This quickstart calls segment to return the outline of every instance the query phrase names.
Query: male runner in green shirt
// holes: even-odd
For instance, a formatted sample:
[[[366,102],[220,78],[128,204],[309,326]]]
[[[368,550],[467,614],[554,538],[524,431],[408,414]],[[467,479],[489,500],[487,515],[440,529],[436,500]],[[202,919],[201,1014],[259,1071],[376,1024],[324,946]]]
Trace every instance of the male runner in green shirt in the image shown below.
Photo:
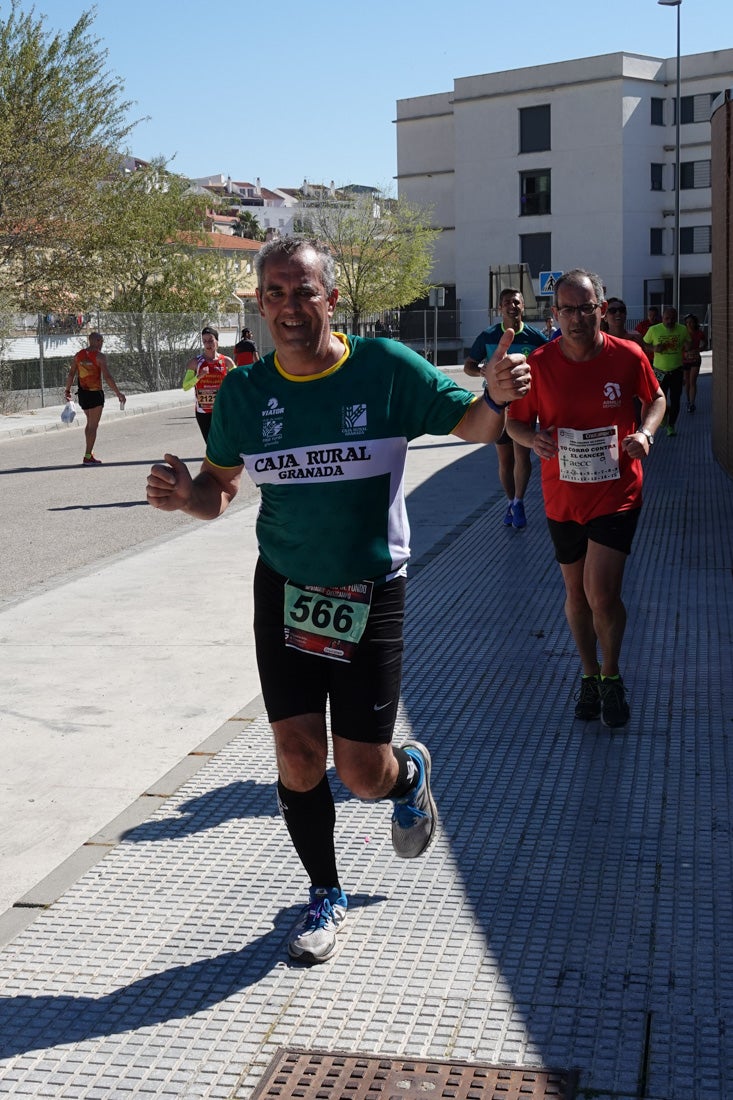
[[[677,434],[676,428],[684,379],[683,360],[684,353],[691,343],[690,335],[685,325],[677,324],[677,310],[671,307],[664,308],[662,323],[651,326],[643,337],[644,343],[653,351],[653,368],[667,401],[667,412],[665,420],[667,435],[672,437]]]
[[[325,714],[328,701],[335,767],[342,782],[359,798],[393,800],[392,841],[397,855],[408,859],[421,855],[435,834],[436,810],[430,789],[431,756],[417,740],[391,745],[400,689],[406,564],[409,556],[409,531],[404,502],[404,465],[409,440],[427,432],[452,434],[469,441],[492,443],[505,427],[504,404],[529,392],[530,372],[522,355],[505,355],[514,334],[509,330],[483,371],[488,385],[482,398],[462,389],[415,353],[388,339],[367,340],[331,332],[330,324],[338,297],[331,254],[320,242],[286,237],[269,242],[257,255],[258,305],[272,336],[275,352],[226,376],[218,395],[202,470],[194,480],[180,459],[170,454],[148,475],[148,500],[153,506],[210,519],[222,513],[236,494],[245,467],[262,492],[257,528],[260,556],[255,575],[255,642],[265,705],[274,732],[280,808],[294,846],[310,879],[310,901],[288,940],[289,955],[307,962],[322,962],[335,954],[337,931],[346,919],[347,899],[339,881],[334,844],[335,807],[326,773],[328,744]]]

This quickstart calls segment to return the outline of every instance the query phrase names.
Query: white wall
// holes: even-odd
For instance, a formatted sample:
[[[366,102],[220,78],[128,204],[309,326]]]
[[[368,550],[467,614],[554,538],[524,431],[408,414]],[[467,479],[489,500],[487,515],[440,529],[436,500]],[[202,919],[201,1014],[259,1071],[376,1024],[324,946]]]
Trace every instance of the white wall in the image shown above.
[[[610,293],[624,296],[631,310],[642,311],[645,279],[672,278],[674,141],[673,104],[676,88],[676,60],[619,53],[535,67],[456,79],[452,91],[397,101],[398,182],[400,195],[435,207],[437,224],[450,227],[435,250],[434,282],[454,285],[464,313],[464,340],[470,344],[469,332],[486,314],[489,266],[520,262],[520,234],[540,232],[552,233],[552,269],[586,266],[600,273]],[[683,57],[681,66],[682,96],[721,90],[733,83],[733,49]],[[519,155],[519,108],[550,103],[552,150]],[[519,171],[551,168],[551,215],[519,216]],[[710,224],[710,189],[680,191],[681,226]],[[681,126],[681,160],[704,160],[710,157],[709,122]],[[681,256],[681,276],[709,273],[711,254]],[[668,255],[657,257],[648,253],[651,226],[664,228]],[[651,126],[650,98],[665,98],[667,126]],[[663,163],[665,191],[651,191],[650,163]]]

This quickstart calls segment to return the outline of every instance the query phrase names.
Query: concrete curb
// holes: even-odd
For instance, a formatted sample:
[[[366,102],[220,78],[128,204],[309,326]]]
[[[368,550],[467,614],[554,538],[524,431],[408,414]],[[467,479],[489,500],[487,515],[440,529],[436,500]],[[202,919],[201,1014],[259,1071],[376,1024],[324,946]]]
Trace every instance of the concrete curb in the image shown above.
[[[0,416],[0,440],[58,430],[75,430],[84,427],[85,417],[78,414],[71,425],[61,422],[62,405],[55,405],[33,410]],[[104,419],[110,421],[124,417],[146,414],[170,408],[193,405],[192,395],[179,390],[133,395],[128,397],[124,412],[120,410],[116,399],[110,397],[105,404]]]

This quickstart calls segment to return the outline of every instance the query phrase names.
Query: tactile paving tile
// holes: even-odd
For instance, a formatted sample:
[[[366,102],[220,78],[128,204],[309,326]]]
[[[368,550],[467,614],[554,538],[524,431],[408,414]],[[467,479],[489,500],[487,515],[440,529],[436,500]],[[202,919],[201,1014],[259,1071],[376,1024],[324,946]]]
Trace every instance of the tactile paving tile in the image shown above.
[[[491,1066],[481,1063],[468,1063],[415,1059],[391,1059],[348,1054],[283,1049],[277,1052],[262,1082],[252,1095],[252,1100],[343,1100],[398,1100],[429,1096],[437,1100],[571,1100],[575,1093],[576,1076],[574,1072],[545,1069]]]

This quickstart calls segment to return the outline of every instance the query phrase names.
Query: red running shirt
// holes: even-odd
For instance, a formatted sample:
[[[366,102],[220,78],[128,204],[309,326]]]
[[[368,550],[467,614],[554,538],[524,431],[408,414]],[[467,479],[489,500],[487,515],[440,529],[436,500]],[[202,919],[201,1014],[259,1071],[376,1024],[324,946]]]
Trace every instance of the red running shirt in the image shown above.
[[[210,415],[212,412],[217,393],[227,372],[226,356],[218,355],[212,360],[207,359],[201,353],[196,360],[196,368],[198,379],[195,384],[196,408],[198,412]]]
[[[74,362],[77,367],[79,388],[92,391],[102,390],[102,374],[96,351],[87,348],[79,351],[74,357]]]
[[[539,419],[540,428],[587,430],[617,428],[619,478],[587,482],[561,480],[559,455],[540,463],[545,510],[548,518],[558,521],[573,521],[583,524],[596,517],[641,507],[642,499],[642,462],[629,457],[621,446],[622,440],[637,429],[634,397],[646,405],[652,401],[658,390],[656,377],[642,349],[638,345],[603,333],[604,348],[594,359],[582,362],[571,361],[562,354],[562,339],[549,342],[531,354],[532,387],[527,397],[512,403],[508,411],[509,417],[529,424]]]

